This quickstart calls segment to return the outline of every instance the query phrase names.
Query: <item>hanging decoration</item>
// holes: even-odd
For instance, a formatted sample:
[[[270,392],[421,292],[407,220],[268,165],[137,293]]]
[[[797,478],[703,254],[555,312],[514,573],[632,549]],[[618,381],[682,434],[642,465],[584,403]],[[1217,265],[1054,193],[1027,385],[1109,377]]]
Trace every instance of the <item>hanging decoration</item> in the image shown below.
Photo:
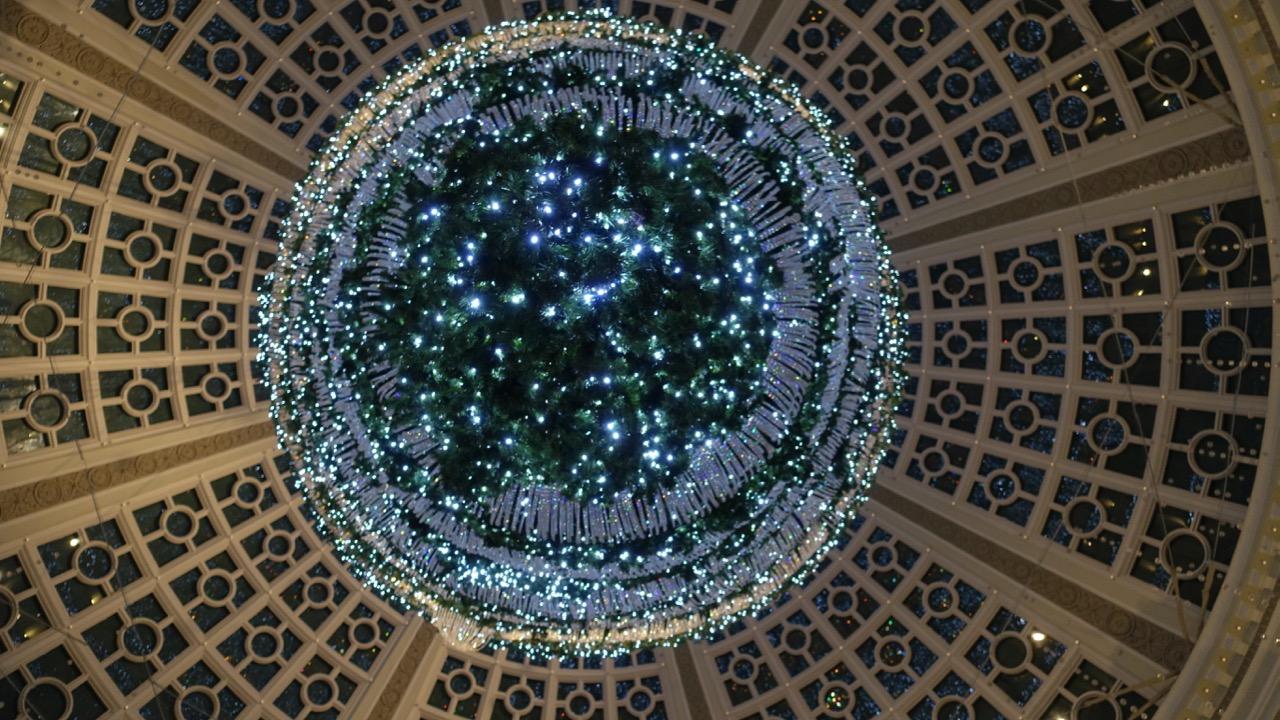
[[[518,646],[550,654],[603,653],[697,637],[759,607],[819,560],[863,501],[894,427],[902,348],[898,286],[850,152],[819,111],[777,78],[695,36],[608,15],[586,14],[499,25],[433,53],[368,96],[333,137],[300,187],[263,321],[273,414],[311,515],[352,570],[387,597],[426,611],[453,642]]]

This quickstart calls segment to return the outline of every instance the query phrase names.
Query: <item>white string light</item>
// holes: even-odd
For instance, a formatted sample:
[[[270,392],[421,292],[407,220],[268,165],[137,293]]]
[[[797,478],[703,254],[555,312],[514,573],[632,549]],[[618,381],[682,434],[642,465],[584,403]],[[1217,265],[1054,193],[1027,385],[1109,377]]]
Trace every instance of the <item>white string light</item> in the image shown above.
[[[847,147],[802,97],[764,71],[693,36],[601,13],[498,25],[467,41],[440,49],[372,93],[333,137],[297,193],[285,251],[265,305],[272,411],[318,524],[354,571],[382,593],[423,609],[454,643],[516,645],[535,653],[597,653],[697,637],[759,607],[824,556],[865,496],[893,428],[903,350],[897,282]]]

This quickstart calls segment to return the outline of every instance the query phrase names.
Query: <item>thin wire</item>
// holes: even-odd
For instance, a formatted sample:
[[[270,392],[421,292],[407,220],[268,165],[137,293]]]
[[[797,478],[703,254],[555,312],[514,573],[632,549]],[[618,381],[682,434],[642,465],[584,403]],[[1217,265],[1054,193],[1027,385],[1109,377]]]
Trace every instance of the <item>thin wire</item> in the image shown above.
[[[1217,531],[1214,535],[1212,548],[1206,560],[1206,564],[1216,556],[1223,533],[1221,527],[1228,491],[1228,483],[1239,459],[1233,458],[1226,473],[1218,480],[1222,485],[1219,495],[1218,524]],[[1240,360],[1244,366],[1235,375],[1235,389],[1232,398],[1230,425],[1226,432],[1234,445],[1235,441],[1236,423],[1239,417],[1239,402],[1244,383],[1243,374],[1247,368],[1248,358],[1247,354]],[[1199,619],[1197,634],[1203,630],[1207,615],[1207,607],[1216,573],[1207,573],[1201,595],[1202,612]],[[1247,284],[1245,290],[1246,297],[1251,295],[1254,288],[1254,277],[1253,268],[1256,258],[1255,253],[1264,252],[1255,243],[1241,260],[1241,264],[1248,263]],[[1256,236],[1258,223],[1255,213],[1255,206],[1250,202],[1249,236]],[[1250,326],[1251,303],[1246,303],[1242,325],[1247,330]],[[1229,327],[1229,310],[1224,310],[1223,327]],[[1219,212],[1212,212],[1213,222],[1220,222]],[[1214,481],[1206,479],[1206,492],[1210,491]],[[1224,386],[1229,382],[1229,377],[1220,377],[1219,382]],[[1240,241],[1244,253],[1246,240],[1242,237]],[[1193,448],[1188,447],[1189,457]]]
[[[1066,149],[1065,158],[1073,189],[1077,202],[1076,207],[1082,227],[1087,227],[1088,219],[1083,203],[1079,201],[1082,196],[1072,150]],[[1128,396],[1129,404],[1135,408],[1133,418],[1137,423],[1139,436],[1147,437],[1141,417],[1136,411],[1137,402],[1127,366],[1120,369]],[[1104,296],[1114,327],[1122,327],[1118,311],[1113,302],[1114,296],[1108,291]],[[1166,313],[1161,313],[1161,317],[1146,345],[1150,345],[1162,334]],[[1150,471],[1150,447],[1143,444],[1144,465],[1142,477],[1147,478]],[[1190,271],[1194,268],[1193,264],[1188,267],[1187,272],[1180,280],[1169,300],[1170,304],[1175,299],[1189,276]],[[1158,506],[1164,505],[1159,496],[1159,482],[1152,482],[1151,486],[1153,495]],[[1178,603],[1179,623],[1184,625],[1183,630],[1184,639],[1192,641],[1185,627],[1185,622],[1182,617],[1182,605]],[[1169,532],[1163,514],[1157,514],[1163,536]],[[1041,71],[1041,79],[1052,84],[1048,77],[1048,67],[1042,64]],[[1038,3],[1056,13],[1057,10],[1045,4],[1043,0],[1026,0]],[[1131,59],[1138,61],[1142,60],[1112,45],[1111,49],[1128,54]],[[1190,36],[1175,13],[1175,19],[1185,35]],[[1178,85],[1162,74],[1161,79],[1171,86]],[[1206,101],[1187,91],[1188,95],[1208,106]],[[1107,35],[1095,43],[1105,48]],[[1077,27],[1084,36],[1084,28]],[[1168,95],[1176,95],[1176,93],[1162,93]],[[1065,147],[1067,142],[1064,136],[1063,141]]]
[[[1162,538],[1168,535],[1169,531],[1164,514],[1158,511],[1165,505],[1158,493],[1163,482],[1152,474],[1148,477],[1151,466],[1151,446],[1142,445],[1144,459],[1143,478],[1149,482],[1157,505],[1155,513],[1160,524]],[[1126,390],[1129,403],[1134,409],[1132,416],[1137,426],[1139,436],[1148,437],[1140,414],[1135,410],[1138,404],[1129,372],[1129,366],[1119,369]],[[1202,627],[1210,596],[1212,571],[1208,571],[1201,594],[1199,625]],[[1199,260],[1195,259],[1190,263],[1167,301],[1171,305],[1178,297]],[[1104,295],[1113,327],[1120,328],[1122,315],[1113,302],[1115,296],[1109,292]],[[1171,306],[1168,312],[1161,312],[1159,321],[1144,345],[1150,346],[1162,336],[1167,314],[1174,311]],[[1195,641],[1187,627],[1183,604],[1179,601],[1175,606],[1184,639],[1191,643]],[[1234,429],[1235,416],[1238,409],[1242,382],[1237,382],[1232,398],[1232,429]],[[1170,571],[1170,590],[1175,597],[1181,600],[1181,579]],[[1220,529],[1214,536],[1214,544],[1206,560],[1206,566],[1216,553],[1221,534]],[[1224,492],[1219,498],[1219,516],[1224,514],[1226,500],[1225,495],[1226,478],[1222,478]],[[1253,276],[1250,272],[1248,285],[1245,289],[1246,295],[1253,290]],[[1244,323],[1247,328],[1250,307],[1246,306]],[[1248,252],[1248,261],[1252,262],[1254,249]],[[1206,480],[1206,487],[1212,487],[1213,481]],[[1224,378],[1218,381],[1225,386],[1228,381]],[[1222,327],[1227,327],[1225,317]],[[1198,513],[1202,518],[1204,513]],[[1174,255],[1175,260],[1180,256]],[[1164,557],[1159,559],[1163,563]]]
[[[1180,92],[1185,94],[1195,102],[1200,104],[1228,123],[1242,128],[1242,123],[1238,116],[1232,116],[1210,103],[1211,98],[1201,97],[1189,88],[1185,88],[1173,78],[1153,67],[1149,68],[1151,76],[1165,83],[1165,86],[1178,88],[1178,92],[1168,92],[1161,88],[1156,88],[1163,95],[1176,95]],[[1115,44],[1104,30],[1101,37],[1089,43],[1099,48],[1110,50],[1146,67],[1145,58],[1141,58],[1121,46]],[[1207,57],[1191,58],[1195,61],[1197,71],[1205,73],[1220,94],[1229,95],[1229,90],[1222,86],[1212,69],[1208,67]],[[1189,42],[1194,43],[1189,47],[1194,53],[1200,49],[1183,23],[1180,15],[1182,11],[1170,11],[1174,14],[1172,18]],[[1052,6],[1045,0],[1024,0],[1024,2],[1037,4],[1050,13],[1048,17],[1040,16],[1046,20],[1064,9]],[[1083,38],[1087,39],[1086,28],[1072,21]],[[1047,64],[1040,63],[1042,71],[1047,74]],[[1187,9],[1194,9],[1194,4],[1187,3]],[[1150,28],[1147,32],[1154,34],[1157,28]],[[1050,28],[1045,28],[1047,32],[1051,32]]]
[[[25,618],[29,621],[41,627],[42,631],[47,631],[55,633],[70,641],[83,646],[93,654],[93,649],[83,637],[72,634],[67,630],[53,625],[48,621],[38,616],[24,611],[16,601],[11,607],[17,616]],[[17,686],[10,677],[13,673],[9,673],[4,676],[19,694],[24,689]],[[179,693],[171,688],[166,687],[161,689],[173,695],[176,699],[180,699]],[[149,661],[141,662],[149,668]],[[158,694],[153,698],[160,698]],[[44,678],[36,678],[37,681]]]

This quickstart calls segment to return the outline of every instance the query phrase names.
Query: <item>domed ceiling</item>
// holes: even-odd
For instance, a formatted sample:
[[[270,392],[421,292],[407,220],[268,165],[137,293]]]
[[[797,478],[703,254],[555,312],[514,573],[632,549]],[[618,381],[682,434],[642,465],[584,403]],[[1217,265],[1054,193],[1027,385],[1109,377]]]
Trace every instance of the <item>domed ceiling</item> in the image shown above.
[[[1259,0],[717,0],[604,2],[621,13],[704,34],[794,81],[850,141],[875,196],[910,314],[906,397],[871,499],[808,584],[791,588],[770,608],[703,641],[615,657],[542,659],[452,645],[421,617],[360,586],[312,527],[287,454],[277,449],[258,352],[259,294],[270,285],[295,182],[361,95],[426,51],[500,21],[601,4],[564,0],[59,0],[31,4],[0,0],[0,162],[4,207],[0,258],[0,715],[36,718],[567,718],[587,720],[904,717],[912,720],[1274,717],[1277,707],[1276,561],[1280,550],[1274,327],[1280,89],[1276,8]]]

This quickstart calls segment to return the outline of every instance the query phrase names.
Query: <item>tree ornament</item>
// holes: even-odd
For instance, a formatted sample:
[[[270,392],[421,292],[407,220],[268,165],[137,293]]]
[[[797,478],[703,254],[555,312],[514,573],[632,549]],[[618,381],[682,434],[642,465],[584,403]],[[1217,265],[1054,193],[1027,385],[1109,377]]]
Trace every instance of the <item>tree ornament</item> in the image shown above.
[[[299,189],[264,321],[273,415],[311,513],[353,571],[389,598],[424,610],[456,643],[510,645],[546,654],[606,653],[695,636],[760,607],[823,556],[863,501],[893,429],[903,351],[897,283],[849,150],[818,111],[781,80],[698,37],[600,13],[497,25],[470,39],[439,49],[370,94],[332,138]]]

